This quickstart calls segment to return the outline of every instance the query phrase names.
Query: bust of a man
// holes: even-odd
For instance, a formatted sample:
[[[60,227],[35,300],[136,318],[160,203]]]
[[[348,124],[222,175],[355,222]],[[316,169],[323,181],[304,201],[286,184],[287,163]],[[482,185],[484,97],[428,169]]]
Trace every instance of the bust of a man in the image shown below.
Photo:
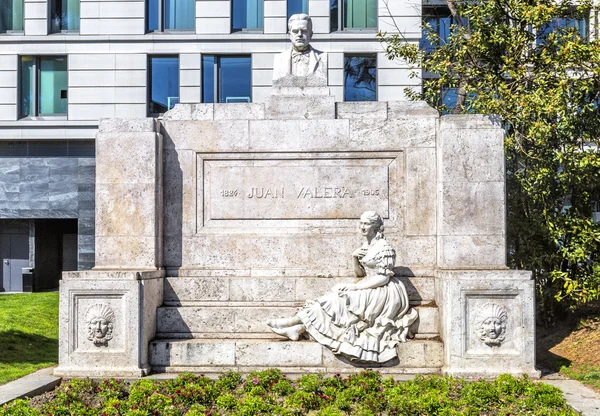
[[[313,79],[323,85],[327,85],[327,54],[310,47],[310,42],[312,35],[312,22],[310,17],[306,14],[293,14],[288,21],[288,28],[292,47],[275,56],[274,62],[273,81],[275,86],[277,80],[288,77],[304,77]]]

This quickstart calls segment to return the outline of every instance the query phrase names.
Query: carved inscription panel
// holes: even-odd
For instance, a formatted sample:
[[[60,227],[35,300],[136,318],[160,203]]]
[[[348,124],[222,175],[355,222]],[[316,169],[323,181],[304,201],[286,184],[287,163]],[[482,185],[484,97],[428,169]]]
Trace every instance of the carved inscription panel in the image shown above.
[[[330,158],[332,159],[288,159],[254,160],[203,160],[204,186],[203,194],[204,198],[205,220],[251,220],[272,219],[276,220],[297,219],[350,219],[359,218],[361,213],[367,210],[374,210],[386,218],[389,214],[390,165],[395,160],[386,158],[372,159]]]

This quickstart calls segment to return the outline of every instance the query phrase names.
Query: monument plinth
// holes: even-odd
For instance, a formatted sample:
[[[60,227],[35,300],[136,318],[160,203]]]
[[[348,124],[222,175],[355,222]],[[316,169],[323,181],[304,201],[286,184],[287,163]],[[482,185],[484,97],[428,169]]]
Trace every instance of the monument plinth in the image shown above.
[[[335,102],[326,89],[326,55],[309,49],[310,22],[303,17],[290,21],[301,57],[287,52],[277,59],[283,75],[274,81],[273,95],[264,103],[224,104],[179,104],[161,120],[101,119],[97,145],[96,271],[65,274],[61,286],[59,375],[133,375],[152,371],[218,373],[228,369],[240,371],[277,367],[290,374],[310,372],[349,373],[376,366],[385,374],[444,373],[471,376],[490,376],[505,373],[537,375],[534,365],[534,288],[530,273],[506,269],[504,131],[492,116],[442,116],[422,102]],[[356,226],[364,211],[377,211],[385,225],[385,241],[395,252],[395,263],[375,267],[371,275],[384,276],[405,288],[408,307],[419,317],[399,329],[398,336],[413,333],[415,338],[394,344],[393,353],[378,360],[352,360],[352,355],[310,339],[294,341],[294,333],[275,334],[267,323],[297,315],[307,300],[319,299],[335,288],[361,288],[353,254],[362,242]],[[372,328],[351,320],[348,326],[356,336]]]

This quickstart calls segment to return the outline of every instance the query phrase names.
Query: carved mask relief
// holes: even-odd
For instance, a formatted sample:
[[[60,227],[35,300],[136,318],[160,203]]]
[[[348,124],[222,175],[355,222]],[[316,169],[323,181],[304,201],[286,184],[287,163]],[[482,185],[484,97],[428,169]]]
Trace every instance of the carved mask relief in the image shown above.
[[[109,340],[113,339],[113,332],[115,320],[115,315],[111,308],[102,304],[95,304],[88,309],[86,316],[87,338],[97,346],[107,346]]]
[[[502,306],[492,303],[487,303],[482,306],[477,315],[475,321],[475,330],[480,340],[487,345],[491,347],[500,346],[506,337],[506,332],[508,317],[506,308]]]

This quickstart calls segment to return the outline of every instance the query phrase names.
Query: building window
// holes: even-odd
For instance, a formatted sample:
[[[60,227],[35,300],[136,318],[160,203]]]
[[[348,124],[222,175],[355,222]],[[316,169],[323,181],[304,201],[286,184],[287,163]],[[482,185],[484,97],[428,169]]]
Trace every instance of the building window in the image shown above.
[[[562,17],[560,18],[554,18],[548,23],[543,26],[537,31],[536,36],[537,45],[543,43],[551,33],[556,32],[562,29],[573,29],[584,39],[588,38],[589,30],[589,17]]]
[[[367,55],[344,55],[344,101],[376,101],[377,97],[376,68],[376,54],[371,54]]]
[[[78,32],[80,28],[80,0],[50,0],[50,33],[73,32]]]
[[[95,145],[93,140],[70,141],[58,140],[45,140],[43,141],[0,141],[0,157],[95,157]]]
[[[232,31],[263,30],[263,0],[232,0]]]
[[[63,56],[59,57],[42,57],[22,56],[20,64],[20,109],[21,117],[25,117],[59,115],[67,115],[67,58]]]
[[[162,114],[166,112],[179,102],[179,58],[176,56],[150,56],[148,64],[149,80],[148,87],[149,101],[148,112],[150,116],[154,116]]]
[[[195,31],[195,0],[147,0],[147,32],[160,31]]]
[[[429,8],[424,10],[422,35],[420,47],[427,52],[431,52],[437,47],[446,44],[452,31],[455,21],[448,8],[440,7],[435,8]],[[430,40],[427,36],[431,33],[435,36]]]
[[[377,29],[377,0],[330,0],[330,27],[331,31],[336,31],[352,29]]]
[[[24,16],[23,12],[24,8],[24,0],[0,0],[0,33],[20,32],[23,31],[24,20]]]
[[[287,16],[288,20],[292,15],[297,14],[302,14],[300,13],[308,14],[308,0],[287,0]]]
[[[251,60],[250,56],[225,56],[203,55],[202,60],[202,71],[203,77],[202,88],[202,98],[204,103],[222,103],[251,102]]]

